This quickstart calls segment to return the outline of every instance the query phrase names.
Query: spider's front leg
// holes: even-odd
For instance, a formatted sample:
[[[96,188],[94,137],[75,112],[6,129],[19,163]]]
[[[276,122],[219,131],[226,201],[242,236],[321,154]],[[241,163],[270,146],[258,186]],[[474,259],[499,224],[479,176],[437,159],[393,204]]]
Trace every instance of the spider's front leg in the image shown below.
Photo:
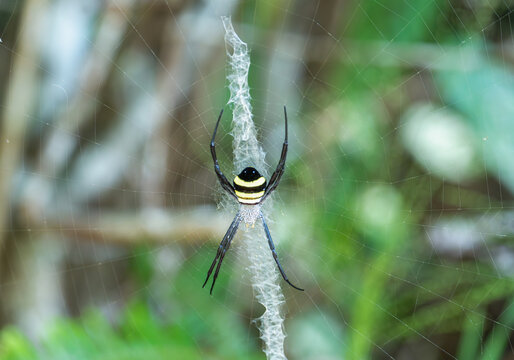
[[[216,153],[215,148],[215,138],[219,124],[223,114],[223,108],[219,115],[213,134],[210,145],[211,154],[213,159],[215,171],[221,186],[226,191],[232,196],[237,199],[235,192],[235,190],[232,185],[227,179],[221,170],[218,162]]]
[[[279,184],[282,176],[284,172],[288,148],[288,121],[286,108],[284,105],[285,129],[285,136],[284,140],[280,159],[276,169],[272,175],[266,188],[263,196],[261,202],[265,200],[267,196],[269,196],[276,188]]]

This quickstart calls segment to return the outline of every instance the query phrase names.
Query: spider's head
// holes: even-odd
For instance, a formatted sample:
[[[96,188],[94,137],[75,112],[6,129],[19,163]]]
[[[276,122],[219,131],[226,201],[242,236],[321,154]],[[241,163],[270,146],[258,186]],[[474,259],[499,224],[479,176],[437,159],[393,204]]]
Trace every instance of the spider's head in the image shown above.
[[[246,167],[246,168],[242,170],[240,174],[238,176],[241,180],[248,181],[254,181],[260,178],[261,176],[260,174],[255,168],[251,167]]]
[[[244,204],[251,205],[258,204],[264,194],[264,191],[266,187],[266,180],[255,168],[251,167],[246,167],[234,180],[234,188],[239,202]]]

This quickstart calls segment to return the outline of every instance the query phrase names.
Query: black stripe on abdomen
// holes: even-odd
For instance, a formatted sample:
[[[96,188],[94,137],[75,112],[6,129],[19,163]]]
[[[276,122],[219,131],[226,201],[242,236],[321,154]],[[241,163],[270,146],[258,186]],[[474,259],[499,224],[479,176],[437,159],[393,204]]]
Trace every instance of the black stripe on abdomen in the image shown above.
[[[241,186],[234,183],[234,189],[241,192],[248,193],[256,193],[262,191],[266,188],[266,183],[256,187],[251,187]]]

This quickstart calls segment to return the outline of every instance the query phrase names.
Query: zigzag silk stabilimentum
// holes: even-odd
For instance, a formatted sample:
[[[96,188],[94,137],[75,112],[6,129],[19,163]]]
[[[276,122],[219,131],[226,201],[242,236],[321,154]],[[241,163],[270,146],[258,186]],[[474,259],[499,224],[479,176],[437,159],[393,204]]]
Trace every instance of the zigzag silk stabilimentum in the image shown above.
[[[279,283],[280,277],[266,240],[264,231],[260,222],[255,220],[259,209],[263,211],[265,218],[272,207],[272,198],[266,198],[266,213],[260,205],[247,207],[246,211],[243,210],[243,221],[252,225],[255,221],[255,227],[248,227],[242,231],[244,247],[249,259],[249,270],[253,288],[257,299],[266,309],[257,322],[267,359],[286,359],[284,352],[284,342],[285,336],[283,324],[284,318],[281,310],[285,300]],[[225,29],[225,40],[229,62],[228,78],[230,94],[229,104],[233,107],[233,137],[234,167],[237,173],[249,165],[257,168],[262,175],[267,177],[265,162],[265,155],[256,138],[256,130],[253,120],[248,81],[248,73],[250,65],[250,59],[247,44],[242,42],[234,30],[230,17],[222,17],[223,24]]]

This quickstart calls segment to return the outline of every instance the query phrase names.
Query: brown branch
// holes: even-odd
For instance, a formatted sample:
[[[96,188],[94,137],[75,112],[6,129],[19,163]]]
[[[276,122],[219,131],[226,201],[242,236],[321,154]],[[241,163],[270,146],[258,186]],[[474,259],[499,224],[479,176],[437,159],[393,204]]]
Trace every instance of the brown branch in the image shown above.
[[[13,70],[7,91],[0,142],[0,167],[1,171],[0,184],[0,254],[3,247],[5,231],[9,209],[11,205],[12,183],[13,176],[20,162],[25,144],[25,133],[32,114],[37,88],[34,84],[38,83],[39,48],[45,41],[36,41],[43,36],[41,30],[45,22],[44,15],[47,1],[32,0],[34,1],[27,1],[24,7],[20,26],[19,45],[15,50],[13,58]]]
[[[30,228],[32,233],[41,232],[52,232],[72,238],[126,245],[181,243],[187,244],[200,243],[210,240],[219,242],[230,223],[230,216],[209,206],[202,206],[192,209],[175,212],[163,209],[149,209],[136,212],[102,211],[79,214],[60,213],[51,215],[45,214],[45,218],[25,218],[26,226]]]

